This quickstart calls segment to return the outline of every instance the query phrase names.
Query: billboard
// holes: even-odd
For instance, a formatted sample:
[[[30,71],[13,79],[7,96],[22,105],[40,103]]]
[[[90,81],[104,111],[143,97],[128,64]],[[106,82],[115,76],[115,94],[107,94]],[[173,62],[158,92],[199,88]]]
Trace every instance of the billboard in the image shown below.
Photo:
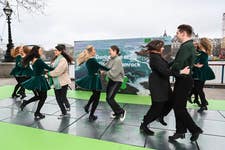
[[[159,39],[164,41],[165,43],[165,49],[163,54],[164,56],[167,60],[171,59],[171,42],[172,38],[170,37],[152,37],[150,38],[143,38],[121,39],[104,40],[82,41],[75,41],[74,44],[75,55],[75,59],[78,57],[79,53],[83,51],[86,47],[88,45],[92,45],[95,47],[96,51],[96,58],[99,63],[103,65],[106,63],[109,58],[109,54],[108,53],[110,46],[115,45],[116,45],[120,48],[122,61],[125,73],[125,74],[128,78],[128,80],[126,88],[120,90],[120,93],[125,93],[143,95],[147,95],[149,94],[148,85],[148,77],[151,72],[151,68],[149,66],[149,59],[148,57],[136,54],[136,52],[140,51],[143,47],[145,45],[150,41],[155,39]],[[77,66],[77,64],[75,64],[75,80],[80,78],[86,75],[87,74],[87,70],[85,64],[80,65],[82,66]],[[101,80],[102,81],[103,89],[104,91],[106,86],[107,82],[103,76]],[[76,87],[77,90],[80,87]]]

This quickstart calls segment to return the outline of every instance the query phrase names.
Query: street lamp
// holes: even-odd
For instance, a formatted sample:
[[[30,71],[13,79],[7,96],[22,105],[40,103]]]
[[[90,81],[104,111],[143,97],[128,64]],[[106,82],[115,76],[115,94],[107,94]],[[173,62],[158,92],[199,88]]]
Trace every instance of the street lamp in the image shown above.
[[[13,57],[11,55],[11,50],[14,46],[12,42],[11,29],[11,25],[10,27],[11,20],[10,22],[11,18],[10,18],[11,16],[13,11],[10,7],[8,1],[7,2],[5,8],[3,10],[7,18],[8,28],[8,41],[7,48],[4,61],[7,62],[11,62],[13,61]]]

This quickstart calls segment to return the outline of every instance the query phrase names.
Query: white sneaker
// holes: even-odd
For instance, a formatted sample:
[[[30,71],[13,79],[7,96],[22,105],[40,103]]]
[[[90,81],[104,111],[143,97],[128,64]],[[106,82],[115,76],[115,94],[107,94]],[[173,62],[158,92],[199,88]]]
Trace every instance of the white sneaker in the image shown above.
[[[123,122],[125,120],[126,116],[126,110],[123,111],[125,112],[120,115],[120,121]]]
[[[67,118],[71,117],[70,116],[70,114],[68,113],[66,114],[62,114],[58,116],[58,119]]]
[[[110,113],[110,118],[115,119],[116,118],[116,114],[113,112]]]

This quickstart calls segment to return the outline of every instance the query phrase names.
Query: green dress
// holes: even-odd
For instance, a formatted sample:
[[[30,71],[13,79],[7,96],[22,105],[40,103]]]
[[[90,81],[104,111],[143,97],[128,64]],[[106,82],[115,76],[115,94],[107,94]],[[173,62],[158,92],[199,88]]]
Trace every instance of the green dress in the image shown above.
[[[208,54],[205,53],[205,52],[197,50],[197,57],[195,63],[196,64],[198,63],[203,64],[203,67],[199,68],[195,67],[193,69],[193,74],[192,76],[194,80],[198,80],[202,81],[211,80],[215,79],[215,75],[211,68],[209,67],[208,62]]]
[[[21,68],[21,76],[26,77],[32,77],[34,74],[33,70],[31,68],[29,64],[28,66],[24,67]]]
[[[86,63],[86,66],[88,71],[88,75],[84,77],[77,80],[76,79],[76,84],[80,87],[87,90],[102,90],[102,86],[100,77],[99,70],[104,70],[108,71],[109,69],[107,67],[103,66],[97,62],[98,61],[94,58],[90,58]]]
[[[10,75],[17,76],[19,76],[17,77],[21,76],[22,64],[22,56],[20,55],[19,54],[16,58],[16,62],[15,66],[10,73]]]
[[[49,66],[45,63],[44,62],[43,60],[39,58],[39,59],[36,60],[32,66],[33,68],[33,73],[34,73],[32,77],[24,82],[23,81],[22,86],[26,89],[31,90],[46,91],[50,89],[50,87],[44,75],[45,75],[45,69],[50,71],[54,69],[55,68],[53,68]]]

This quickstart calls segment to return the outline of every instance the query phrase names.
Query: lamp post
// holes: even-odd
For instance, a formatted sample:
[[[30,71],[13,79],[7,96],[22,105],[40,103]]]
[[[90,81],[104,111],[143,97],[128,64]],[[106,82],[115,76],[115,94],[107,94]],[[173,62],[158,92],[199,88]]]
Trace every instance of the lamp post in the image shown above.
[[[7,48],[4,61],[7,62],[12,62],[14,60],[12,56],[11,55],[11,50],[14,46],[12,42],[11,29],[11,25],[10,27],[11,22],[11,18],[10,18],[12,14],[13,11],[10,7],[8,1],[7,2],[5,8],[3,10],[7,18],[8,28],[8,41]]]

